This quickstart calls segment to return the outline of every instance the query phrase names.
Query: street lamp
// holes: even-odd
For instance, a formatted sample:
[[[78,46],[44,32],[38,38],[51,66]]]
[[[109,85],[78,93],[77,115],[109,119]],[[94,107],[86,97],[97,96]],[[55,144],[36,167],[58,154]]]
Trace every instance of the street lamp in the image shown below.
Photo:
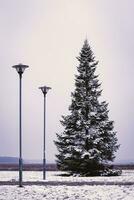
[[[25,69],[29,67],[29,66],[21,64],[17,64],[19,65],[15,65],[11,67],[15,68],[19,75],[19,88],[20,86],[19,91],[19,187],[22,187],[22,170],[23,166],[21,165],[23,165],[22,160],[22,111],[21,106],[22,108],[21,101],[22,95],[21,91],[22,87],[22,75]]]
[[[39,87],[39,90],[40,88],[43,93],[44,97],[44,133],[43,148],[43,178],[45,181],[46,177],[46,165],[45,150],[45,126],[46,128],[45,123],[46,119],[45,121],[46,106],[46,95],[48,91],[49,90],[52,88],[45,86],[42,87]]]

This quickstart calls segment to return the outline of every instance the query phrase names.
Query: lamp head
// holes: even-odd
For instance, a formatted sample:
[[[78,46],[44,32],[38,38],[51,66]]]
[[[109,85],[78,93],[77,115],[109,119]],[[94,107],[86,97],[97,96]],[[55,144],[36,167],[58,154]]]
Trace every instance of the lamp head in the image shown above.
[[[29,67],[29,66],[21,64],[16,65],[12,66],[12,67],[16,69],[16,71],[20,74],[18,75],[22,75],[25,69]]]
[[[38,88],[42,90],[40,91],[42,91],[44,95],[46,95],[49,89],[50,91],[51,87],[43,86]]]

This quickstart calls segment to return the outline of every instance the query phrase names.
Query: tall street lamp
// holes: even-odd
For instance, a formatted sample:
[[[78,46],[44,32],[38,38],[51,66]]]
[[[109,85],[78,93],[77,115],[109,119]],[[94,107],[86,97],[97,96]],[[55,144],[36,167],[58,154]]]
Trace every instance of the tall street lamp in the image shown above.
[[[22,75],[25,69],[29,67],[29,66],[21,64],[17,64],[19,65],[15,65],[11,67],[15,68],[19,75],[19,187],[22,187],[22,172],[23,168],[22,164],[23,166],[22,159],[22,101],[21,103],[22,99],[21,101],[22,97],[22,91],[21,93],[22,87]]]
[[[48,91],[49,90],[52,88],[45,86],[41,87],[39,87],[39,90],[40,88],[43,93],[44,97],[44,133],[43,148],[43,178],[45,181],[46,177],[46,164],[45,149],[45,134],[46,122],[45,124],[46,120],[45,118],[46,110],[46,95]]]

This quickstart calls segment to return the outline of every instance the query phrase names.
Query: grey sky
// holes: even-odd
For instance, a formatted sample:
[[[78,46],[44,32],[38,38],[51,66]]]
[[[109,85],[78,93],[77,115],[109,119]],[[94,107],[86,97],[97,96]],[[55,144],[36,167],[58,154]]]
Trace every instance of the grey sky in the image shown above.
[[[39,86],[46,85],[52,87],[47,96],[47,134],[46,138],[47,154],[47,160],[51,161],[55,159],[56,148],[52,142],[56,137],[55,133],[62,130],[60,123],[61,116],[67,113],[71,98],[70,94],[74,89],[74,75],[76,72],[76,67],[78,63],[76,59],[83,44],[85,38],[88,38],[97,60],[99,60],[99,66],[96,73],[100,74],[99,78],[102,83],[103,97],[109,104],[110,118],[115,121],[115,128],[121,147],[117,154],[117,160],[121,159],[134,159],[133,153],[134,149],[133,143],[134,139],[133,129],[134,110],[133,104],[134,100],[133,86],[134,82],[133,78],[134,74],[134,61],[133,57],[134,47],[134,11],[134,5],[133,0],[113,0],[111,1],[103,0],[16,0],[0,0],[0,73],[0,156],[4,155],[9,156],[18,156],[18,74],[10,67],[15,64],[21,63],[29,65],[29,69],[26,70],[23,77],[23,157],[30,159],[42,159],[43,119],[43,96],[38,88]]]

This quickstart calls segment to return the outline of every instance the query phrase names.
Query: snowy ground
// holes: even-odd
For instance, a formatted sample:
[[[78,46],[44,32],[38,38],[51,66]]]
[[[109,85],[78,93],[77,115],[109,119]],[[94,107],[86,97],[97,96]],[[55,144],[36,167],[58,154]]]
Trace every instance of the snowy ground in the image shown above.
[[[42,172],[23,172],[23,178],[24,184],[26,184],[23,188],[19,188],[16,182],[18,179],[18,172],[10,172],[0,171],[0,200],[122,200],[120,199],[129,200],[134,200],[134,170],[125,170],[121,176],[117,177],[91,177],[87,178],[77,177],[64,177],[58,176],[60,172],[47,172],[47,180],[45,181],[42,180]],[[15,184],[16,185],[12,185],[12,183]]]

